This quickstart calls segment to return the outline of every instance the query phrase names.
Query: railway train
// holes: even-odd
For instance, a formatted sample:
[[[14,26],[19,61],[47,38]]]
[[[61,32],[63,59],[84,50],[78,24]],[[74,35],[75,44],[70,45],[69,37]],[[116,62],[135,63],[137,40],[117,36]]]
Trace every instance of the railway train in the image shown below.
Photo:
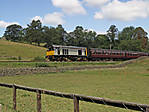
[[[51,61],[69,61],[67,60],[74,61],[91,61],[108,60],[124,60],[133,59],[143,56],[149,56],[149,53],[142,52],[130,51],[115,50],[105,49],[93,48],[89,48],[89,49],[85,47],[70,46],[56,45],[51,45],[47,51],[46,54],[46,58],[50,60]]]

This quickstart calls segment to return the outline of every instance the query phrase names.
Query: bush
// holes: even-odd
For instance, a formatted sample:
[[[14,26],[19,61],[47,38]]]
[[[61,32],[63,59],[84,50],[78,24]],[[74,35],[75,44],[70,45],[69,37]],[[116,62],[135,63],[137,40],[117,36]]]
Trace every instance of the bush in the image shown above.
[[[38,56],[34,58],[33,61],[45,61],[45,58]]]
[[[51,67],[46,63],[36,63],[35,66],[38,67]]]
[[[22,60],[21,56],[18,56],[18,59],[19,61]]]

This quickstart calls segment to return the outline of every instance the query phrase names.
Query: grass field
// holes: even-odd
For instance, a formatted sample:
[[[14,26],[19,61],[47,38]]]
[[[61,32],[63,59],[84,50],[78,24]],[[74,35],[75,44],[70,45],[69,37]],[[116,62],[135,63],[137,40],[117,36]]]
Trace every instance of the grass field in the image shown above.
[[[19,58],[17,57],[21,57],[23,61],[24,60],[31,60],[35,57],[39,56],[40,57],[45,57],[46,52],[46,48],[35,46],[27,44],[12,42],[4,40],[1,40],[0,38],[0,60],[15,60]]]
[[[120,100],[145,104],[149,104],[149,58],[147,59],[138,61],[135,63],[131,64],[124,68],[116,69],[104,69],[96,70],[76,71],[72,71],[61,73],[39,74],[32,75],[14,76],[13,77],[9,76],[4,77],[0,77],[0,82],[7,83],[13,83],[26,86],[51,90],[61,92],[70,93],[83,94],[83,95],[100,97],[109,98],[115,100]],[[42,112],[73,112],[73,101],[68,99],[53,97],[54,96],[42,95]],[[36,112],[36,94],[24,91],[17,90],[17,106],[18,112]],[[106,106],[89,103],[84,102],[80,102],[80,111],[83,112],[133,112],[133,111],[122,109]],[[0,87],[0,104],[2,104],[4,112],[12,112],[12,89],[9,89]]]

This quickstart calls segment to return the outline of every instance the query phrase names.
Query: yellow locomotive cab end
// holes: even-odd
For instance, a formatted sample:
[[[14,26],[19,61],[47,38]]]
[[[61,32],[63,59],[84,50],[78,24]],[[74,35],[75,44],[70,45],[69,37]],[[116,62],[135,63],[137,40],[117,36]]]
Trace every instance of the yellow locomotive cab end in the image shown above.
[[[46,55],[49,56],[53,56],[54,55],[54,51],[47,51]]]

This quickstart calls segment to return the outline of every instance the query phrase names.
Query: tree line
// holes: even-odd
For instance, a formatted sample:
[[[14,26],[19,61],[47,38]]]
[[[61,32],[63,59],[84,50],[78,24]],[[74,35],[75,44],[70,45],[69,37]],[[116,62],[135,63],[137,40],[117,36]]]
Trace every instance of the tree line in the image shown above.
[[[147,34],[142,27],[136,27],[136,28],[132,26],[126,27],[121,31],[119,31],[117,27],[115,25],[111,25],[106,34],[98,34],[94,31],[86,29],[85,29],[81,26],[76,26],[76,27],[73,32],[68,32],[64,29],[62,25],[58,25],[57,27],[53,27],[43,26],[40,20],[35,21],[34,19],[29,25],[28,23],[26,29],[21,26],[16,24],[10,25],[7,27],[3,36],[6,40],[17,42],[23,42],[31,44],[35,43],[36,45],[40,46],[41,43],[45,43],[44,47],[48,47],[53,44],[58,45],[67,45],[84,47],[91,48],[113,49],[121,50],[138,51],[144,51],[148,52],[149,51],[149,47]]]

